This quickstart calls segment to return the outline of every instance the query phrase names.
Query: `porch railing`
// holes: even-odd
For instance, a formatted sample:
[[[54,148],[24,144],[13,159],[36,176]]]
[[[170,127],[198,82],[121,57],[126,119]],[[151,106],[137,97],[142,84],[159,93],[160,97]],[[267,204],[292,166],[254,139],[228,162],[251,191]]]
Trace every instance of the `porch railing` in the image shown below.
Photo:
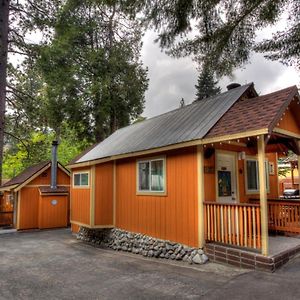
[[[0,226],[9,226],[13,224],[13,212],[11,211],[7,211],[9,212],[0,212]]]
[[[261,249],[261,235],[260,212],[260,206],[257,204],[225,204],[213,202],[204,202],[204,221],[205,237],[206,241],[220,242],[236,246],[258,249]]]
[[[268,201],[268,207],[269,225],[269,229],[274,230],[293,233],[300,233],[300,201]]]

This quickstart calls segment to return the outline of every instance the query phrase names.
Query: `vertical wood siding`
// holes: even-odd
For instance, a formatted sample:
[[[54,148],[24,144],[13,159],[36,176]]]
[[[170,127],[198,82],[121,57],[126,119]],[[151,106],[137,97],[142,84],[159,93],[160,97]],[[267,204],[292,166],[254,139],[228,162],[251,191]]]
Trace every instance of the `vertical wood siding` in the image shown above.
[[[95,225],[113,225],[113,162],[106,163],[100,164],[96,166],[95,175]]]
[[[36,178],[27,184],[30,185],[50,185],[51,181],[51,168],[49,167],[44,173],[40,175]],[[57,181],[58,185],[69,185],[70,183],[70,177],[64,172],[61,169],[57,168]]]
[[[71,189],[71,221],[74,221],[89,225],[90,223],[90,189]]]
[[[21,200],[19,201],[18,205],[20,205],[19,210],[19,228],[17,229],[27,229],[38,228],[38,216],[39,208],[38,210],[39,198],[39,191],[37,187],[28,187],[24,186],[20,191]]]
[[[183,149],[166,153],[167,191],[167,196],[156,196],[136,195],[136,160],[132,159],[124,160],[117,162],[116,195],[116,226],[123,229],[135,232],[140,232],[158,238],[165,239],[193,246],[198,246],[197,230],[198,226],[197,203],[197,164],[196,147],[187,149]]]
[[[46,196],[44,195],[39,197],[39,229],[52,228],[67,227],[68,223],[67,217],[68,211],[68,195],[52,195]],[[52,205],[51,202],[53,199],[57,200],[57,205]]]
[[[80,226],[76,224],[71,224],[71,229],[72,233],[78,233],[80,228]]]
[[[246,194],[245,171],[245,160],[238,160],[237,162],[238,166],[237,171],[238,183],[237,181],[239,192],[239,198],[241,203],[247,203],[250,198],[258,198],[259,194]],[[205,173],[204,177],[205,185],[204,191],[205,195],[205,201],[216,201],[216,176],[215,172],[213,173]],[[274,162],[275,171],[274,175],[269,176],[270,187],[270,191],[268,194],[268,198],[275,198],[279,197],[278,190],[277,164],[276,154],[274,153],[266,153],[266,156],[269,162]],[[226,144],[216,145],[214,146],[216,150],[222,150],[235,152],[239,152],[244,151],[247,155],[251,156],[255,156],[257,154],[252,150],[244,147]],[[204,160],[204,164],[206,167],[210,167],[215,170],[216,166],[215,163],[215,159],[216,155],[214,154],[209,158]]]
[[[73,179],[71,175],[70,203],[71,201],[71,221],[73,221],[85,224],[90,225],[90,188],[73,188],[73,182],[72,184]],[[79,170],[85,171],[89,169],[87,168],[83,168],[79,169],[80,168],[72,170],[74,172],[81,171]]]
[[[293,132],[293,133],[300,134],[299,119],[299,108],[295,101],[293,101],[290,105],[288,110],[285,111],[285,115],[283,117],[282,115],[282,120],[279,121],[279,125],[276,125],[276,127]]]
[[[0,212],[3,211],[1,212],[13,211],[13,207],[14,208],[12,203],[14,202],[8,201],[8,197],[13,194],[11,192],[5,191],[0,197]]]

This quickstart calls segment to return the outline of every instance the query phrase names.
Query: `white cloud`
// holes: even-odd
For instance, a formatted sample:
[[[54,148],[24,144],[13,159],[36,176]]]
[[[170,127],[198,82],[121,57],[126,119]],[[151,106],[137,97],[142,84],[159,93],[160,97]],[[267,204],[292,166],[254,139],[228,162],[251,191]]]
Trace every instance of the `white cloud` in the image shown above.
[[[195,98],[195,85],[197,81],[198,72],[196,63],[190,58],[175,59],[167,55],[160,50],[159,45],[153,42],[157,35],[153,32],[147,32],[144,37],[144,43],[142,51],[142,59],[144,63],[149,69],[149,88],[146,94],[146,102],[144,116],[149,117],[177,108],[182,97],[184,98],[186,104],[191,103]],[[251,57],[250,63],[235,72],[233,80],[227,77],[220,80],[219,84],[224,92],[228,84],[233,81],[243,84],[251,82],[254,82],[256,90],[260,94],[264,94],[293,85],[298,85],[300,82],[300,75],[295,68],[285,66],[278,62],[273,62],[264,58],[261,54],[254,53]],[[264,34],[268,33],[265,30]]]

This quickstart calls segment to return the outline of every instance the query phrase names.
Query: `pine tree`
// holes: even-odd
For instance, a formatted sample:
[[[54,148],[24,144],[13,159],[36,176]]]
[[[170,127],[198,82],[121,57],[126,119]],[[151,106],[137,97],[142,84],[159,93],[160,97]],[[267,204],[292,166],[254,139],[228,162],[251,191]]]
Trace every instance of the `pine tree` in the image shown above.
[[[221,88],[217,86],[218,82],[218,81],[215,80],[214,75],[210,68],[206,67],[204,67],[200,73],[198,77],[198,81],[196,86],[195,84],[196,90],[196,100],[194,101],[198,101],[218,94],[221,92]]]
[[[4,139],[5,117],[6,95],[6,86],[7,66],[8,44],[8,32],[9,12],[9,8],[10,0],[1,0],[0,5],[0,185],[2,181],[2,169],[3,157]]]
[[[231,74],[234,69],[243,65],[250,59],[250,54],[253,50],[264,54],[266,58],[277,61],[300,68],[300,20],[300,0],[294,0],[219,0],[210,1],[204,0],[156,0],[150,1],[140,0],[135,2],[136,9],[142,9],[148,23],[158,31],[158,40],[161,47],[167,49],[170,54],[176,57],[193,55],[200,63],[207,62],[214,65],[214,70],[218,76]],[[260,41],[256,38],[258,31],[270,26],[276,26],[283,18],[286,22],[271,38]],[[196,29],[194,35],[187,35],[193,28]]]
[[[41,55],[38,62],[46,84],[45,90],[48,101],[49,120],[53,126],[58,126],[63,120],[67,120],[71,127],[76,129],[78,139],[88,137],[91,142],[100,141],[112,133],[117,129],[127,125],[142,113],[144,106],[144,94],[148,86],[147,69],[141,64],[140,55],[142,33],[140,23],[131,19],[121,1],[100,1],[96,0],[86,1],[68,0],[60,11],[55,28],[55,35],[51,43],[42,48]]]

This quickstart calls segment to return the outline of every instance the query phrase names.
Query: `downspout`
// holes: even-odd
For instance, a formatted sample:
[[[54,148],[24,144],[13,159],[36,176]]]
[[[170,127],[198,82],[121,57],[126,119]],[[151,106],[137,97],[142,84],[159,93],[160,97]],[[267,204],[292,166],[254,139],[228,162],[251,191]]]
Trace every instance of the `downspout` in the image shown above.
[[[58,141],[53,141],[52,144],[52,153],[51,170],[51,189],[56,189],[57,187],[57,153]]]

